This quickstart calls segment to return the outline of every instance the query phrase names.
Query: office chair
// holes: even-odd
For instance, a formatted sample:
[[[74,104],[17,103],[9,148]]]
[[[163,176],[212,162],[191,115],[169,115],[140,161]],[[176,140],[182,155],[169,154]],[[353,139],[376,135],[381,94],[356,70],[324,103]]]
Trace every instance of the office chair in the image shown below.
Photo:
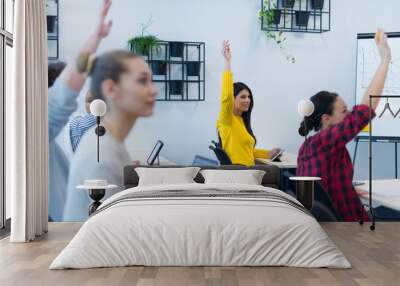
[[[212,143],[213,144],[209,146],[209,149],[213,151],[215,154],[221,166],[222,165],[232,165],[232,162],[226,152],[221,148],[221,144],[216,142],[213,139]]]

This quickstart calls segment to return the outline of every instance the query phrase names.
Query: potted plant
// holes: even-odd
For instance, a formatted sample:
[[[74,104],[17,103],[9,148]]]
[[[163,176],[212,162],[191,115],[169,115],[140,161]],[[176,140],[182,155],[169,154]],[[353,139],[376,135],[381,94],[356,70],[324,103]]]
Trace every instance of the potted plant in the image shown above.
[[[324,0],[311,0],[311,5],[312,9],[321,10],[323,9],[324,5]]]
[[[272,17],[271,15],[270,23],[271,23],[275,25],[279,25],[281,20],[281,10],[277,9],[272,9],[271,11]]]
[[[169,83],[169,94],[172,95],[183,95],[183,81],[181,80],[170,80]]]
[[[200,69],[201,63],[197,61],[189,61],[186,63],[187,75],[188,76],[199,76],[200,74]]]
[[[268,27],[269,26],[275,25],[275,26],[280,24],[282,11],[281,10],[277,8],[277,4],[276,1],[278,0],[264,0],[264,3],[263,8],[259,13],[259,19],[266,23]]]
[[[132,38],[128,40],[128,46],[129,50],[137,54],[139,54],[145,56],[149,56],[150,52],[151,51],[153,47],[157,47],[156,53],[160,53],[160,48],[156,46],[159,40],[156,35],[147,34],[147,29],[152,23],[152,19],[151,17],[147,23],[141,23],[141,32],[140,36],[132,37]]]
[[[310,14],[310,11],[295,11],[295,17],[297,26],[302,27],[307,27],[308,25],[309,18]]]
[[[177,57],[182,58],[183,56],[184,47],[184,43],[182,42],[169,42],[169,47],[170,57]]]
[[[148,56],[153,46],[154,48],[159,40],[156,36],[152,35],[145,35],[147,36],[141,35],[143,36],[139,36],[131,38],[128,42],[128,46],[129,50],[137,54],[143,55],[144,56]]]
[[[268,9],[270,10],[266,10],[264,14],[264,19],[266,22],[268,26],[275,25],[279,25],[281,20],[281,15],[282,13],[280,9]]]
[[[167,65],[165,61],[159,60],[153,60],[151,63],[151,68],[154,76],[155,75],[166,75],[166,69]]]
[[[283,8],[293,9],[295,2],[295,0],[281,0],[281,4]]]

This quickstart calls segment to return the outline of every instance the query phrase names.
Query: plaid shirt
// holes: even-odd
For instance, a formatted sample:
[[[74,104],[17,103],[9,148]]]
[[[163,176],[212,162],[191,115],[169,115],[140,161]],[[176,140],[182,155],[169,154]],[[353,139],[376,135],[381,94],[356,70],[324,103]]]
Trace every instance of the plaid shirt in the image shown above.
[[[343,121],[331,127],[321,131],[310,137],[304,142],[299,151],[298,158],[297,176],[317,176],[322,178],[322,184],[325,191],[329,193],[335,208],[344,221],[356,221],[362,219],[365,221],[369,220],[368,215],[363,206],[352,184],[353,178],[353,166],[348,152],[346,146],[369,122],[369,114],[370,108],[366,105],[357,105],[353,109],[344,119]],[[374,110],[371,116],[375,116]]]

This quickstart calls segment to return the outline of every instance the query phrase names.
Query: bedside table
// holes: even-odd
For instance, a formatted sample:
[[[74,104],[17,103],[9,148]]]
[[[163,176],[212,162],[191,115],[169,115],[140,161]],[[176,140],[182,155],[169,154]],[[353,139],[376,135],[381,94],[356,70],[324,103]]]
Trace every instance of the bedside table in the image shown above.
[[[88,190],[89,197],[94,201],[89,205],[88,212],[89,212],[89,216],[97,210],[97,209],[101,204],[100,200],[104,197],[107,189],[111,189],[119,187],[115,185],[105,185],[101,186],[89,185],[80,185],[76,187],[79,189],[83,189]]]
[[[313,206],[314,200],[314,186],[316,181],[321,181],[321,177],[290,177],[289,179],[296,182],[296,196],[297,200],[303,204],[306,209],[311,210]]]

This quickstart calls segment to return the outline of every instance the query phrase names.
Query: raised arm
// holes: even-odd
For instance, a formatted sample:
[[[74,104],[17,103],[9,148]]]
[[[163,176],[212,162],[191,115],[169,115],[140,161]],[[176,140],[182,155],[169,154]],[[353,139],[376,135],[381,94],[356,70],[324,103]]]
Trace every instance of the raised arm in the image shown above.
[[[107,37],[111,29],[112,25],[112,21],[107,21],[106,18],[110,9],[112,2],[111,0],[103,0],[103,5],[99,16],[99,20],[94,33],[90,36],[82,47],[80,51],[78,56],[85,53],[92,54],[96,52],[103,38]],[[70,88],[75,91],[79,92],[83,85],[86,79],[85,75],[79,72],[78,72],[77,68],[76,59],[68,65],[65,70],[62,74],[62,79],[65,84]]]
[[[231,124],[233,116],[234,105],[233,82],[233,76],[231,70],[231,51],[229,41],[223,41],[223,55],[225,63],[225,67],[223,75],[222,84],[221,103],[221,107],[219,116],[218,120],[218,124],[229,125]]]
[[[370,84],[361,102],[362,104],[369,105],[369,95],[382,95],[390,63],[391,59],[391,50],[388,44],[387,34],[383,30],[379,29],[375,36],[375,40],[380,56],[380,63]],[[379,104],[380,98],[373,98],[371,102],[371,107],[374,111]]]
[[[67,123],[71,114],[77,109],[77,104],[76,100],[82,87],[83,87],[86,78],[85,74],[78,72],[76,58],[73,62],[69,63],[54,85],[49,91],[48,104],[48,112],[49,140],[53,140]],[[102,39],[106,37],[109,33],[112,25],[111,21],[106,22],[106,18],[111,5],[111,0],[104,0],[98,24],[93,34],[88,39],[79,52],[79,56],[83,53],[90,54],[95,53]]]

